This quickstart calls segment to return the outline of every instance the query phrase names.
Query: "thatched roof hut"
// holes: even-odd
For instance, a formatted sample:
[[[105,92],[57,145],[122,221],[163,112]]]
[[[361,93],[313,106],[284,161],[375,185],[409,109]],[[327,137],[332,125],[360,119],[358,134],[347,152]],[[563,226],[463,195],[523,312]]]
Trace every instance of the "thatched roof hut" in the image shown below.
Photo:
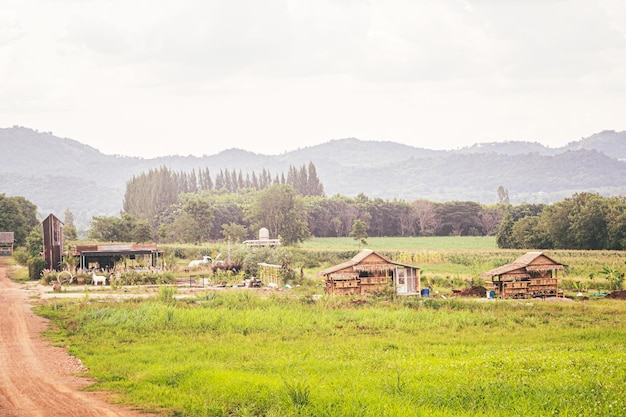
[[[499,297],[504,298],[523,298],[534,297],[557,296],[561,293],[558,288],[558,281],[556,275],[557,271],[564,269],[567,265],[558,262],[552,259],[541,252],[528,252],[509,264],[504,265],[483,273],[482,275],[491,278],[494,290]]]
[[[528,252],[511,263],[493,269],[482,274],[483,276],[492,277],[497,277],[501,280],[519,280],[525,278],[530,278],[534,275],[543,274],[547,272],[560,270],[564,269],[567,265],[558,262],[552,259],[541,252]]]
[[[419,275],[419,267],[407,265],[392,261],[369,249],[363,249],[350,260],[328,268],[319,272],[318,275],[325,277],[325,291],[330,294],[363,294],[374,291],[381,291],[391,287],[395,288],[398,294],[419,294],[421,289]]]

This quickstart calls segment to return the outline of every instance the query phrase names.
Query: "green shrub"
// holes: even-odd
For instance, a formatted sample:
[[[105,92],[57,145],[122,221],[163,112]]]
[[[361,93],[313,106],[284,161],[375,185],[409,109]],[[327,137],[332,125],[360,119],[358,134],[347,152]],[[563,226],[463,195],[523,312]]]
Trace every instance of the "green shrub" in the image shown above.
[[[40,257],[30,258],[28,262],[29,272],[29,280],[38,280],[42,278],[42,273],[46,267],[46,263],[44,259]]]
[[[57,281],[58,275],[59,274],[55,271],[47,269],[45,269],[41,271],[41,275],[40,282],[42,285],[49,285],[52,281]]]

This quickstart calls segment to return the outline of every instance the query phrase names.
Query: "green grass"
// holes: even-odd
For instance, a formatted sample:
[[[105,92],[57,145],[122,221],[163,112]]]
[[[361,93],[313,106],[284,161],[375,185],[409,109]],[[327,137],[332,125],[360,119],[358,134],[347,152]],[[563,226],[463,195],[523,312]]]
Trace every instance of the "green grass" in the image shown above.
[[[191,301],[151,301],[101,302],[40,306],[37,311],[53,319],[59,327],[50,337],[69,346],[70,352],[80,358],[97,381],[92,390],[108,390],[121,394],[121,402],[177,416],[547,416],[613,416],[626,414],[626,397],[622,394],[626,379],[626,303],[613,300],[561,303],[454,300],[384,297],[357,304],[345,297],[324,297],[318,301],[286,294],[269,296],[246,291],[227,293],[206,293]]]
[[[352,238],[311,238],[298,245],[304,249],[330,249],[343,250],[350,249],[359,250],[363,248],[388,251],[393,250],[401,250],[405,251],[420,250],[438,250],[442,249],[449,250],[488,250],[497,248],[496,239],[492,236],[485,237],[481,236],[465,236],[461,237],[447,236],[439,237],[370,237],[366,239],[367,245],[359,245],[357,241]]]
[[[7,276],[11,279],[17,282],[24,282],[29,280],[29,272],[27,267],[18,264],[14,257],[2,257],[1,263],[6,266]]]

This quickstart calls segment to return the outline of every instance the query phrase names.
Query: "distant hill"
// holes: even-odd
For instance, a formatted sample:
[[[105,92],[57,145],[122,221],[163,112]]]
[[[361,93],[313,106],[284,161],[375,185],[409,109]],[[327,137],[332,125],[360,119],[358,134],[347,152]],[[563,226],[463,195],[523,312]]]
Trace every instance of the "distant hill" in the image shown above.
[[[596,150],[605,154],[624,161],[626,160],[626,132],[617,132],[610,130],[606,130],[575,142],[570,142],[566,147],[567,149],[572,150],[586,149],[589,150]]]
[[[285,173],[290,165],[299,166],[313,162],[327,195],[341,194],[351,197],[361,193],[371,198],[411,200],[424,199],[435,201],[473,201],[488,204],[497,202],[497,187],[502,186],[507,189],[512,203],[531,202],[553,203],[581,191],[597,192],[605,196],[626,195],[626,132],[604,131],[568,144],[561,148],[549,148],[537,143],[527,142],[484,143],[454,150],[432,150],[383,141],[364,141],[354,138],[333,140],[322,144],[276,155],[263,155],[238,149],[232,149],[208,156],[172,156],[149,159],[101,154],[99,150],[76,141],[22,127],[0,128],[0,179],[0,193],[23,196],[37,205],[43,217],[53,213],[61,218],[68,207],[74,215],[79,228],[86,228],[94,215],[118,215],[122,209],[126,182],[134,176],[164,166],[176,171],[188,171],[208,168],[214,177],[222,169],[259,173],[265,168],[273,175]]]

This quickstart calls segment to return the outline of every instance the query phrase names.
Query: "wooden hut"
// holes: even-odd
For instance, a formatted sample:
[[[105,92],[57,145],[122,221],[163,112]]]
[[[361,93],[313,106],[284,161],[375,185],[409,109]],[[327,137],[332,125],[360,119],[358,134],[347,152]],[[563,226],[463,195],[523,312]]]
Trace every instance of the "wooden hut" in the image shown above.
[[[0,232],[0,256],[12,256],[14,248],[14,232]]]
[[[528,252],[511,263],[499,267],[483,273],[482,275],[491,278],[495,295],[501,298],[527,298],[536,297],[557,296],[561,294],[558,289],[558,284],[557,271],[562,269],[567,266],[552,259],[541,252]]]
[[[411,265],[406,265],[391,261],[369,249],[364,249],[350,260],[321,271],[318,275],[325,277],[324,286],[325,293],[330,294],[359,295],[386,290],[392,288],[399,294],[406,295],[419,295],[421,291],[419,268]]]

